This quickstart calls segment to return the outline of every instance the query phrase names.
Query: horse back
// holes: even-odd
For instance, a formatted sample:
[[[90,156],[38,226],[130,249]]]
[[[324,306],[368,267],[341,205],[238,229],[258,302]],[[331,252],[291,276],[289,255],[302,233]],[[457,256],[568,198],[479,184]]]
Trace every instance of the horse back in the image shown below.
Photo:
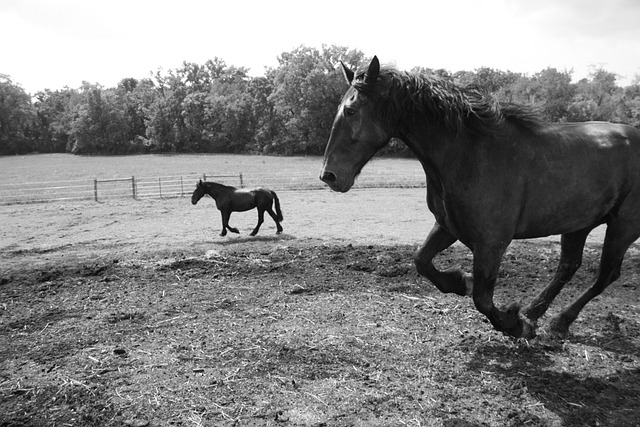
[[[527,158],[529,165],[523,167],[528,174],[523,180],[524,197],[519,208],[519,223],[516,229],[516,236],[529,237],[552,234],[559,234],[606,222],[622,208],[640,209],[640,131],[632,126],[602,122],[557,124],[543,137],[538,154]]]
[[[472,241],[485,238],[487,232],[507,238],[531,238],[565,233],[607,222],[622,206],[629,211],[640,210],[640,131],[630,126],[600,122],[551,124],[535,131],[513,127],[498,140],[468,141],[466,160],[456,153],[458,161],[440,177],[442,181],[428,180],[427,202],[436,219],[461,241]]]
[[[557,163],[563,163],[568,172],[568,178],[578,177],[584,179],[596,179],[605,185],[607,181],[614,185],[640,186],[640,130],[628,125],[603,122],[585,122],[583,123],[570,123],[557,125],[556,132],[552,132],[547,135],[551,145],[550,149],[557,159]]]
[[[258,188],[252,189],[253,193],[256,204],[259,207],[266,207],[271,206],[273,201],[274,197],[271,191],[265,188],[261,187],[256,187]]]

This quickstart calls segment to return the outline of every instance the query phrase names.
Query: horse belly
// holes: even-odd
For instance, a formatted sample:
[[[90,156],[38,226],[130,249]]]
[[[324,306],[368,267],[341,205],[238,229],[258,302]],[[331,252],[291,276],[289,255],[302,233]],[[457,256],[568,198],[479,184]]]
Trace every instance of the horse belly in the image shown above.
[[[586,191],[568,191],[553,197],[532,198],[521,213],[517,223],[514,238],[518,239],[525,238],[534,238],[567,233],[599,225],[606,222],[608,216],[615,207],[620,195],[613,185],[607,188],[601,188],[592,192]]]
[[[232,210],[238,212],[242,212],[251,210],[256,208],[256,203],[252,200],[247,200],[238,202],[232,204]]]
[[[606,222],[606,212],[600,215],[575,217],[563,217],[562,221],[559,217],[553,217],[549,218],[545,221],[535,221],[519,223],[513,238],[516,239],[526,239],[544,237],[554,235],[560,235],[588,228],[595,228],[596,226]]]
[[[236,198],[232,202],[232,210],[238,212],[242,212],[251,210],[256,208],[256,201],[254,192],[249,190],[237,190],[236,193]]]

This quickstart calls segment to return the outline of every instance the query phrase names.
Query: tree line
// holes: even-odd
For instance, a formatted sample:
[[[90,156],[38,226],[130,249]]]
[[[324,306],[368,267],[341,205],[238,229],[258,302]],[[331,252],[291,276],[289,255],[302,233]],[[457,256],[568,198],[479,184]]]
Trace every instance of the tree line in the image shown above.
[[[346,88],[342,75],[335,67],[340,60],[353,69],[365,66],[370,61],[361,51],[338,46],[324,46],[320,49],[301,46],[278,56],[278,67],[265,69],[264,76],[250,78],[247,68],[227,65],[222,59],[215,58],[202,64],[184,62],[181,67],[164,72],[158,71],[143,79],[125,78],[112,88],[85,82],[80,88],[46,89],[31,96],[8,76],[0,74],[0,155],[62,152],[78,154],[191,153],[236,153],[302,155],[321,155],[329,135],[336,108]],[[475,85],[488,91],[500,101],[530,104],[538,108],[546,119],[553,122],[599,120],[627,123],[640,128],[640,77],[624,88],[616,85],[616,75],[600,67],[593,68],[589,77],[572,84],[571,72],[548,68],[532,75],[482,68],[472,71],[452,71],[417,67],[410,71],[424,72],[452,80],[461,85]],[[394,143],[387,148],[387,154],[407,155],[405,145]]]

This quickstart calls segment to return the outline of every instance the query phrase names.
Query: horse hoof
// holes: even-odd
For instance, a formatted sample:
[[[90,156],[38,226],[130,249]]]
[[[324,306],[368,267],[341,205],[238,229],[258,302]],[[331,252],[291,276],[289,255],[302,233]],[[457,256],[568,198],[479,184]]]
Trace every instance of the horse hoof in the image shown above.
[[[552,318],[549,324],[548,333],[552,336],[557,339],[564,339],[568,334],[569,324],[559,315]]]
[[[534,323],[530,321],[522,315],[519,304],[513,303],[506,307],[505,310],[507,316],[503,319],[506,322],[505,329],[502,330],[509,335],[518,338],[531,339],[536,337],[536,327]]]
[[[254,236],[258,233],[252,233],[254,232],[250,233],[250,236]]]
[[[529,320],[521,317],[520,319],[521,323],[521,329],[520,338],[528,339],[532,339],[536,337],[536,333],[535,326],[528,321]]]

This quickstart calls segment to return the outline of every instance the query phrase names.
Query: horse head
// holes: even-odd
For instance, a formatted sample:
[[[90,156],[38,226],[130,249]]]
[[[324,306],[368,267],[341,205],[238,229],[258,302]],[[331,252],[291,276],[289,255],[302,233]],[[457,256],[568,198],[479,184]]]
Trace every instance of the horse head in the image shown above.
[[[197,204],[197,203],[206,193],[206,187],[201,179],[200,181],[196,184],[196,188],[194,191],[192,195],[191,201],[193,205]]]
[[[365,73],[356,74],[341,62],[343,74],[350,86],[343,97],[334,120],[329,140],[325,152],[323,166],[320,175],[320,179],[329,185],[331,189],[335,191],[346,192],[353,186],[355,179],[365,165],[378,150],[388,143],[391,137],[389,127],[380,116],[378,106],[380,99],[380,64],[378,58],[374,56]]]

